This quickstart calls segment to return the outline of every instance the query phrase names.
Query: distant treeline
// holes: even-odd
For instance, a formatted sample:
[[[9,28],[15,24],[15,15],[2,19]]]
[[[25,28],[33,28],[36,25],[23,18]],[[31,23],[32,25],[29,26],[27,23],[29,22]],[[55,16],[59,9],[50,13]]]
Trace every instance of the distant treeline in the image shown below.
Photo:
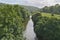
[[[57,4],[53,6],[48,6],[50,7],[46,6],[39,11],[49,13],[56,14],[60,14],[60,5],[58,4]]]

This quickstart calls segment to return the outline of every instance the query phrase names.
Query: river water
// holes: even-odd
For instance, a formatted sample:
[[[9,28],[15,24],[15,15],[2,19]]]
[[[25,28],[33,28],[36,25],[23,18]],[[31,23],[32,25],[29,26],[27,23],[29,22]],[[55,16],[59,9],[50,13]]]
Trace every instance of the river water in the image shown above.
[[[33,25],[34,25],[32,20],[30,15],[30,20],[28,22],[26,29],[24,33],[24,38],[25,36],[26,40],[36,40],[35,37],[36,39],[36,34],[35,36]]]

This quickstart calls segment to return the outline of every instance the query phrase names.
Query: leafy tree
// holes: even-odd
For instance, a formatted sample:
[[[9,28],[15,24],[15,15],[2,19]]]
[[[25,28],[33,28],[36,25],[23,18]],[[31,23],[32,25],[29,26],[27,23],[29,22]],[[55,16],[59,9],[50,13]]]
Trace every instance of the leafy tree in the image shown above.
[[[0,6],[0,40],[26,40],[23,38],[23,31],[24,31],[26,23],[25,25],[23,23],[25,23],[26,21],[28,21],[29,17],[26,16],[27,15],[29,16],[28,13],[27,13],[24,11],[25,9],[22,7],[18,5],[9,5],[9,4],[3,4]],[[22,8],[24,9],[23,11]],[[23,12],[20,11],[22,10]],[[23,18],[22,16],[24,16]],[[25,19],[24,21],[23,19]],[[25,21],[25,22],[22,22]],[[23,15],[23,14],[25,14]],[[25,16],[24,15],[25,15]]]
[[[35,15],[34,16],[33,14],[32,19],[34,23],[34,30],[37,36],[38,40],[60,40],[60,19],[58,19],[53,16],[51,16],[51,18],[37,14]],[[33,20],[36,19],[37,18],[37,20]],[[37,15],[38,15],[38,16],[37,17]],[[48,16],[48,15],[47,14],[47,16]]]

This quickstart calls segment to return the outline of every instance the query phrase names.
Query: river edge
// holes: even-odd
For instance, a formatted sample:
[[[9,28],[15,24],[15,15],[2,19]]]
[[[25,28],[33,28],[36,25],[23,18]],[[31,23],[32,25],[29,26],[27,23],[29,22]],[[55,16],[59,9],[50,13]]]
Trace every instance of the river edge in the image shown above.
[[[23,33],[23,35],[25,39],[26,40],[37,40],[37,39],[36,35],[34,31],[34,27],[32,26],[34,26],[33,22],[31,18],[33,17],[31,16],[30,15],[30,19],[27,24],[26,29]]]

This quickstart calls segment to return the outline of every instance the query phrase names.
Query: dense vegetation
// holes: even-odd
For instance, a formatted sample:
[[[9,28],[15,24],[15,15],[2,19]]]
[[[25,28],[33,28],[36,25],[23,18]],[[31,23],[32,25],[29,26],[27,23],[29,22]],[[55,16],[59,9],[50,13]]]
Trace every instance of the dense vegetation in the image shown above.
[[[48,6],[50,7],[46,6],[39,11],[49,13],[56,14],[60,14],[60,5],[58,4],[57,4],[53,6]]]
[[[51,15],[50,13],[36,13],[38,14],[34,14],[32,18],[32,19],[34,23],[34,30],[37,36],[38,40],[60,40],[60,15],[54,14],[55,15]]]
[[[18,5],[14,5],[6,4],[0,4],[0,40],[24,40],[23,36],[23,32],[25,28],[27,22],[29,18],[29,15],[27,10],[25,9],[23,9],[25,8]]]
[[[31,13],[33,16],[32,16],[32,19],[34,23],[34,30],[38,38],[38,40],[60,40],[60,15],[57,15],[60,14],[60,5],[58,4],[55,5],[55,6],[50,6],[50,7],[46,6],[45,7],[40,9],[36,7],[32,7],[32,6],[23,6],[23,5],[20,6],[20,5],[2,4],[2,3],[0,3],[0,40],[26,40],[23,38],[23,32],[25,30],[26,27],[26,25],[29,19],[29,16],[30,14],[29,13]],[[39,11],[41,12],[39,13]],[[52,15],[53,13],[54,15]],[[27,8],[25,9],[25,8]],[[26,9],[28,9],[26,10]],[[29,11],[29,12],[28,12]],[[38,13],[37,12],[38,12]]]
[[[39,11],[40,9],[36,7],[30,6],[26,6],[22,5],[23,7],[27,9],[30,13],[30,14],[34,14],[32,13]]]

